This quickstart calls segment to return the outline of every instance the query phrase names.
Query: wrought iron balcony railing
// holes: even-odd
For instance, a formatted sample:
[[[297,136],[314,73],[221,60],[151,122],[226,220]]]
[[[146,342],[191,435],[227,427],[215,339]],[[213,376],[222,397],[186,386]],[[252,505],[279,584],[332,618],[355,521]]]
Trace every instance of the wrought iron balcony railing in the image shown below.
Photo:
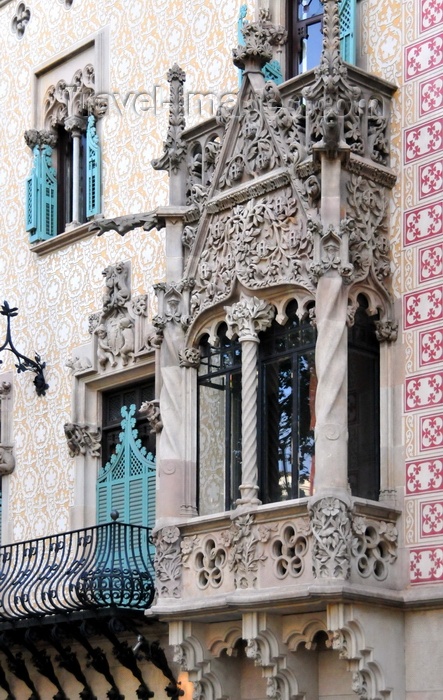
[[[0,547],[0,622],[12,621],[61,613],[69,613],[110,607],[143,610],[151,605],[154,594],[153,563],[150,551],[150,528],[128,525],[115,521],[111,523]]]

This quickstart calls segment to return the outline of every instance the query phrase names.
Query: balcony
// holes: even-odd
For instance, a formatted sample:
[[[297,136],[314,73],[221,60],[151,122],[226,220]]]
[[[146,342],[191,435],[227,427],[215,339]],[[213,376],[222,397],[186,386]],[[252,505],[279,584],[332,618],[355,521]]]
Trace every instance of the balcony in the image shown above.
[[[150,607],[154,596],[153,563],[150,551],[150,528],[124,524],[115,520],[107,524],[26,541],[0,547],[0,629],[9,627],[21,620],[28,621],[54,615],[80,613],[87,617],[88,611],[124,609],[134,611],[142,611]]]

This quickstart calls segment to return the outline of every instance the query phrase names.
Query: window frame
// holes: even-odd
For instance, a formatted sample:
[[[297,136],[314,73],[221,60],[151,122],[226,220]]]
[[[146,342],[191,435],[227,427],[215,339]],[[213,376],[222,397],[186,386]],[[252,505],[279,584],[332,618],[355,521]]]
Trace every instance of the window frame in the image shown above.
[[[62,76],[63,65],[72,64],[74,68],[82,67],[90,60],[95,69],[95,80],[94,91],[96,96],[110,94],[110,60],[109,56],[110,42],[110,27],[104,27],[80,41],[73,44],[67,49],[59,53],[43,63],[39,64],[34,70],[31,94],[31,103],[33,107],[32,123],[35,127],[43,128],[44,120],[44,109],[43,98],[48,84],[56,83]],[[103,203],[101,200],[98,213],[73,228],[57,231],[56,235],[44,240],[32,242],[30,250],[38,256],[60,249],[75,242],[96,235],[90,229],[91,219],[101,218],[103,214]],[[99,136],[101,130],[100,119],[97,123]],[[102,183],[102,172],[99,177]],[[69,73],[74,72],[69,68]],[[85,60],[85,56],[91,57]],[[53,73],[55,77],[49,77]]]

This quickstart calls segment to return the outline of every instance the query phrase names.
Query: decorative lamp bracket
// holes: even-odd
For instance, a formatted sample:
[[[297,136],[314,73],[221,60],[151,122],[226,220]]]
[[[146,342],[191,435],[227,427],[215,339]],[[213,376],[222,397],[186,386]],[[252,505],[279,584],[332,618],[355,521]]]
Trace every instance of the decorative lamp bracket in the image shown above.
[[[16,368],[18,373],[28,371],[34,372],[35,376],[33,382],[38,396],[44,396],[49,386],[46,382],[44,375],[44,370],[47,364],[42,361],[40,356],[36,353],[33,360],[20,353],[15,347],[12,341],[10,324],[12,318],[18,315],[18,309],[15,307],[11,308],[6,300],[0,308],[0,315],[7,317],[7,322],[6,337],[4,342],[0,347],[0,353],[4,350],[10,350],[17,360]],[[2,360],[0,360],[0,365],[2,364]]]

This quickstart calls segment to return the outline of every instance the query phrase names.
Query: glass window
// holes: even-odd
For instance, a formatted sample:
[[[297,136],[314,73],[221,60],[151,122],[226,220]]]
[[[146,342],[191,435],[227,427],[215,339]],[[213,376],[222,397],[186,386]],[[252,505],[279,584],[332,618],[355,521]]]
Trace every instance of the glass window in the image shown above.
[[[211,345],[206,337],[200,345],[201,355],[198,384],[199,420],[198,436],[199,490],[199,515],[206,515],[232,508],[240,495],[239,490],[241,479],[241,347],[239,341],[226,338],[226,324],[222,324],[219,329],[217,346]]]
[[[378,501],[380,485],[379,473],[380,469],[379,443],[380,438],[379,399],[379,345],[375,331],[375,318],[367,314],[368,304],[364,296],[358,296],[359,306],[356,312],[354,325],[349,328],[348,339],[348,474],[352,495]]]
[[[312,484],[314,465],[314,437],[315,415],[314,410],[316,383],[315,366],[315,330],[308,321],[299,322],[296,302],[291,302],[287,309],[288,320],[283,327],[275,322],[272,327],[261,336],[259,350],[259,404],[262,408],[260,419],[260,460],[261,486],[260,497],[263,502],[273,502],[308,496],[312,493]]]

